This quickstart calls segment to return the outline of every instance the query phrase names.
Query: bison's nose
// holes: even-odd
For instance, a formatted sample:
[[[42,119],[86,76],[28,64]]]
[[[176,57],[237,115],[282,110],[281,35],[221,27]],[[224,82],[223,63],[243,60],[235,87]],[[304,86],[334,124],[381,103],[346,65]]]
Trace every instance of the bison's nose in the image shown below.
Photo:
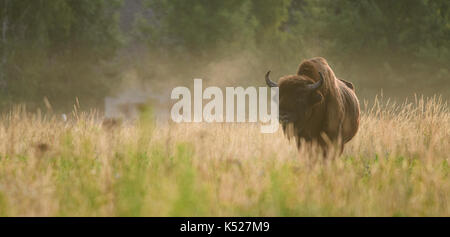
[[[283,123],[285,123],[289,122],[289,118],[288,115],[284,114],[280,114],[279,117],[279,121]]]

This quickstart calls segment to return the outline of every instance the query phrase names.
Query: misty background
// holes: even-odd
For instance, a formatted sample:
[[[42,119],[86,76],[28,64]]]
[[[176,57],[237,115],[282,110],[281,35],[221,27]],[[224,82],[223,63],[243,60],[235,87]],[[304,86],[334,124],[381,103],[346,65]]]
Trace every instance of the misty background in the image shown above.
[[[319,56],[326,58],[337,76],[355,84],[357,95],[362,99],[369,99],[382,92],[384,96],[402,100],[415,94],[428,96],[442,95],[444,99],[450,98],[450,0],[359,0],[121,0],[0,0],[0,109],[4,111],[19,103],[24,104],[30,109],[45,108],[45,101],[49,102],[54,111],[72,111],[77,97],[82,110],[93,108],[103,110],[106,97],[124,97],[152,99],[166,104],[173,87],[182,85],[192,87],[194,78],[202,78],[204,86],[264,86],[264,74],[271,69],[273,79],[288,74],[295,74],[298,64],[304,59]]]

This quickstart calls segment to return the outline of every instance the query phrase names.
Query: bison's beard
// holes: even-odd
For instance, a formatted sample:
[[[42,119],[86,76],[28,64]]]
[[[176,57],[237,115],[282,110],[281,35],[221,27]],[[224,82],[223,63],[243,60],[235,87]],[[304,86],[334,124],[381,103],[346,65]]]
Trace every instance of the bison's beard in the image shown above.
[[[296,136],[296,131],[294,130],[296,130],[294,126],[294,123],[290,122],[284,122],[286,123],[282,123],[282,125],[284,133],[288,139],[290,139]]]

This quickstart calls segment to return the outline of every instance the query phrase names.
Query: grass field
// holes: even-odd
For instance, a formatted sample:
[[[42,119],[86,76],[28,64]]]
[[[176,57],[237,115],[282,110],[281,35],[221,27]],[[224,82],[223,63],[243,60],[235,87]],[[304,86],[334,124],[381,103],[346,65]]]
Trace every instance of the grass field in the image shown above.
[[[281,130],[274,134],[261,134],[257,124],[179,124],[155,125],[150,110],[145,110],[137,124],[104,127],[95,113],[74,112],[65,123],[60,117],[26,112],[20,105],[0,119],[0,215],[5,216],[450,216],[450,113],[447,104],[435,97],[397,105],[376,100],[373,106],[363,109],[360,128],[356,137],[346,145],[342,156],[323,159],[317,156],[311,147],[304,147],[300,151],[284,137]]]

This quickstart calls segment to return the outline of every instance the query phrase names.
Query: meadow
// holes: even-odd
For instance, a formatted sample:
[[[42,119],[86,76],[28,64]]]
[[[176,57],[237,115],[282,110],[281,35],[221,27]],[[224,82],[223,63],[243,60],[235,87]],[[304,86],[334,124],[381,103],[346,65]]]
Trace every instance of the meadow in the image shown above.
[[[261,134],[259,125],[246,123],[234,124],[180,124],[155,122],[151,107],[143,108],[139,120],[134,123],[104,124],[98,112],[82,112],[77,105],[65,122],[60,115],[49,112],[28,112],[24,106],[17,106],[1,116],[0,123],[0,216],[7,216],[450,216],[450,112],[447,103],[438,97],[417,99],[398,104],[385,99],[377,99],[361,105],[363,111],[358,135],[347,144],[342,155],[322,158],[313,146],[304,146],[298,151],[293,141],[286,140],[281,130],[274,134]]]

